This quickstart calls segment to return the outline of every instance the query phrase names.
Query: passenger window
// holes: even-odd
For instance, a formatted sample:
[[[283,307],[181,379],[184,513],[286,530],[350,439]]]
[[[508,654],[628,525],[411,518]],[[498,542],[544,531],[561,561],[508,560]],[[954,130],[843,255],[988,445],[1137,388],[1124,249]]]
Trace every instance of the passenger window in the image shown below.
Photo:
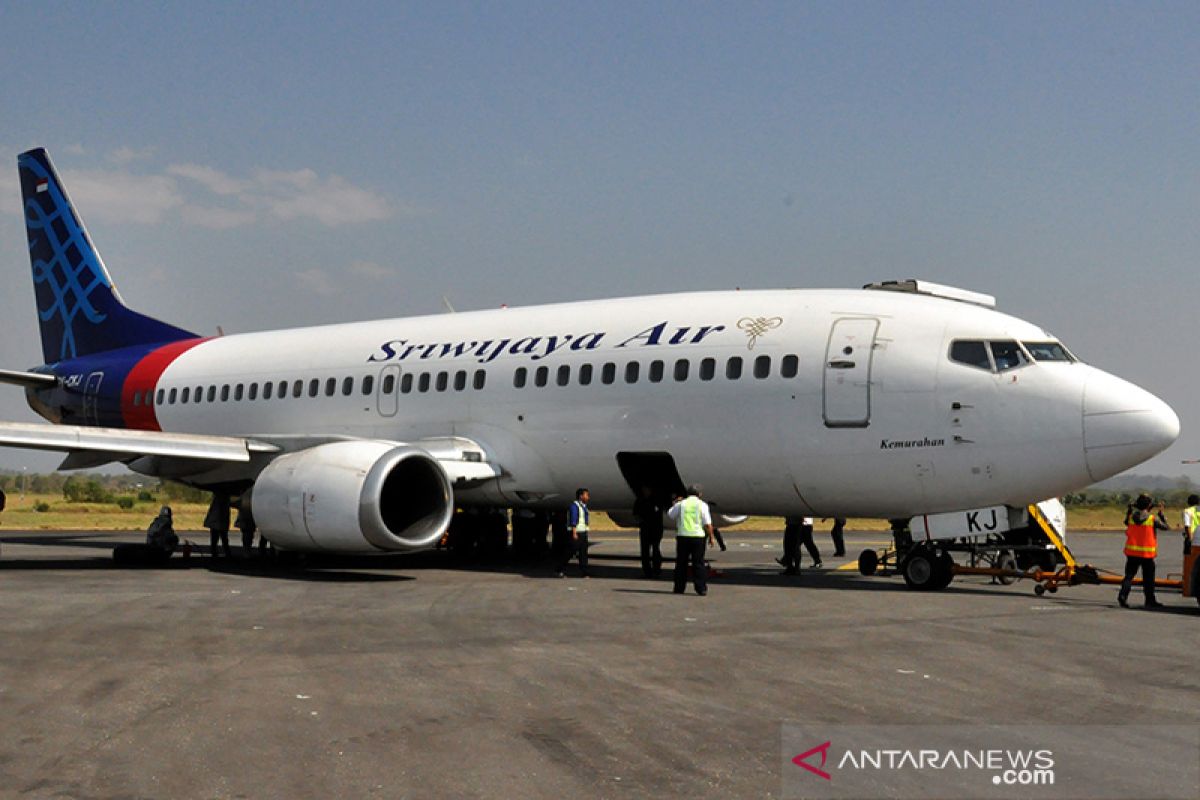
[[[337,380],[333,377],[326,379],[325,388],[325,396],[331,397],[336,393]]]
[[[465,370],[460,370],[455,373],[454,382],[454,389],[457,391],[461,391],[465,389],[467,380],[467,374]]]
[[[240,383],[235,385],[234,392],[234,401],[242,401],[244,394],[244,385]]]
[[[285,399],[287,394],[288,383],[284,380],[278,381],[277,394],[278,399]],[[212,399],[210,396],[210,400]]]
[[[445,392],[448,386],[448,372],[442,371],[437,374],[436,383],[436,390],[439,392]]]
[[[408,394],[412,392],[414,378],[412,373],[406,373],[401,377],[400,384],[400,391],[404,394]],[[389,375],[387,380],[392,381],[392,384],[387,386],[387,393],[391,394],[394,388],[394,381],[393,377]]]
[[[703,358],[700,364],[700,379],[703,381],[711,381],[715,375],[715,358]]]
[[[675,362],[674,369],[674,377],[675,381],[680,382],[686,381],[688,377],[690,368],[690,362],[686,359],[680,359]]]
[[[351,377],[345,377],[342,382],[342,392],[343,396],[349,396],[353,393],[354,379]]]
[[[248,388],[248,399],[252,401],[256,400],[258,391],[258,383],[251,383]]]
[[[560,365],[557,371],[556,381],[558,386],[567,386],[570,379],[570,365]]]
[[[188,403],[190,398],[190,387],[183,387],[180,398],[180,402],[184,404]]]
[[[1023,351],[1015,341],[991,342],[991,351],[996,365],[997,371],[1002,372],[1023,366],[1029,362]]]
[[[263,383],[263,400],[269,400],[273,397],[274,384],[270,382]]]
[[[214,402],[216,397],[216,385],[211,385],[207,387],[206,401],[210,403]]]
[[[223,385],[221,391],[221,402],[228,402],[230,397],[230,393],[231,387],[228,385]]]
[[[742,373],[742,358],[734,356],[728,359],[726,367],[726,378],[730,380],[735,380],[740,378]]]
[[[767,355],[759,355],[754,362],[754,377],[757,379],[764,379],[768,377],[770,373],[771,357]]]
[[[986,345],[983,341],[956,341],[951,344],[950,359],[954,362],[991,371],[991,363],[988,356]]]
[[[543,387],[547,385],[548,379],[548,367],[544,366],[536,368],[535,373],[534,382],[536,387]]]
[[[165,389],[157,389],[157,405],[164,405],[165,395]]]
[[[430,385],[430,373],[422,373],[418,379],[418,391],[422,393],[428,392]]]
[[[662,381],[664,373],[664,363],[660,360],[655,360],[650,362],[648,370],[648,379],[652,382],[657,383]]]
[[[308,394],[310,398],[314,398],[318,396],[319,393],[320,383],[319,379],[310,379],[308,390]]]
[[[518,367],[514,373],[514,388],[524,388],[527,381],[527,369],[524,367]]]
[[[781,377],[788,379],[795,378],[798,372],[798,357],[795,355],[786,355],[781,362],[780,371]]]
[[[176,388],[171,388],[169,392],[168,399],[168,404],[173,404],[176,402],[178,391]]]
[[[1062,344],[1055,342],[1023,342],[1022,344],[1036,362],[1050,361],[1071,362],[1075,360]]]
[[[301,398],[303,391],[303,381],[298,379],[293,382],[293,394],[292,392],[294,398]]]
[[[134,407],[140,407],[141,403],[141,399],[142,395],[140,390],[134,392],[133,396],[132,401]]]
[[[638,362],[627,362],[625,369],[625,375],[624,379],[627,384],[632,384],[637,383],[639,376],[640,366]]]
[[[584,364],[579,367],[578,378],[579,385],[590,385],[593,375],[593,368],[591,364]]]
[[[484,388],[486,379],[486,374],[485,370],[479,369],[474,374],[473,388],[477,390],[481,390]]]
[[[606,385],[610,385],[615,382],[616,372],[616,365],[612,362],[607,362],[602,366],[601,382]]]
[[[363,378],[362,385],[362,395],[367,396],[373,392],[374,376],[368,375]]]
[[[384,376],[381,388],[383,394],[387,395],[392,394],[395,388],[395,376],[391,374],[388,374]],[[411,375],[406,374],[404,377],[409,379],[411,384]]]

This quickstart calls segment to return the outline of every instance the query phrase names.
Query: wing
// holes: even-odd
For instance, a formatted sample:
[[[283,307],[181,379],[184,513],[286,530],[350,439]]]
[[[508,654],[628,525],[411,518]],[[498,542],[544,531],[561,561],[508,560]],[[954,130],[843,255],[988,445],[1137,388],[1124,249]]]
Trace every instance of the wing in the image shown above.
[[[244,464],[249,478],[278,454],[297,451],[337,441],[348,441],[354,437],[310,435],[297,436],[241,437],[175,433],[81,426],[0,422],[0,446],[67,453],[59,469],[90,468],[113,462],[139,462],[149,469],[137,468],[139,472],[175,477],[200,474],[209,471]],[[498,477],[502,470],[486,459],[484,448],[474,441],[460,437],[439,437],[408,443],[427,451],[437,460],[454,485],[470,484]]]

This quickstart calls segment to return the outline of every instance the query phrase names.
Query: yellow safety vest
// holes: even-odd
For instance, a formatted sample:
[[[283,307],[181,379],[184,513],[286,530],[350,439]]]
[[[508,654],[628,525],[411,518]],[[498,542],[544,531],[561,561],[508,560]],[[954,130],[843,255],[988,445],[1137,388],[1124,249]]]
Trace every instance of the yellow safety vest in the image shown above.
[[[680,509],[677,524],[677,535],[685,537],[701,537],[705,536],[702,513],[702,502],[699,497],[692,495],[680,502]]]

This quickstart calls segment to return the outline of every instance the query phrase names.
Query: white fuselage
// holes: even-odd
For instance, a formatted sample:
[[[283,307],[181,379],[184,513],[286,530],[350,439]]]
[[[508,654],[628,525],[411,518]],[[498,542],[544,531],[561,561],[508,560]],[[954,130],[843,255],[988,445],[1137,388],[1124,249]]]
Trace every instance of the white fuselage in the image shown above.
[[[617,463],[617,453],[668,453],[684,482],[704,484],[706,495],[728,513],[901,517],[997,504],[1022,505],[1098,481],[1158,453],[1178,432],[1178,419],[1162,402],[1132,385],[1071,359],[1032,362],[1003,372],[950,360],[952,341],[1052,342],[1054,337],[1034,325],[980,306],[922,295],[862,290],[789,290],[690,293],[484,311],[226,336],[194,346],[168,366],[157,383],[156,417],[164,431],[271,438],[318,435],[411,442],[454,436],[474,441],[501,476],[457,494],[459,504],[561,505],[580,486],[590,487],[595,508],[627,508],[634,496]],[[730,359],[740,359],[741,377],[731,377]]]

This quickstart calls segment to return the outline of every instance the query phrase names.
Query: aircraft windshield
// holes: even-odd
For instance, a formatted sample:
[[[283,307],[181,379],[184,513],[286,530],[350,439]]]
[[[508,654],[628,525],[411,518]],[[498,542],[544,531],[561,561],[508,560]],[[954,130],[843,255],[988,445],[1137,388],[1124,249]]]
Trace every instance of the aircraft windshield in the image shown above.
[[[1075,360],[1062,344],[1055,342],[1023,342],[1022,344],[1035,361],[1040,362],[1058,361],[1063,362],[1071,362]]]
[[[1028,363],[1028,358],[1016,341],[992,341],[990,346],[997,372],[1002,372],[1020,367]]]

